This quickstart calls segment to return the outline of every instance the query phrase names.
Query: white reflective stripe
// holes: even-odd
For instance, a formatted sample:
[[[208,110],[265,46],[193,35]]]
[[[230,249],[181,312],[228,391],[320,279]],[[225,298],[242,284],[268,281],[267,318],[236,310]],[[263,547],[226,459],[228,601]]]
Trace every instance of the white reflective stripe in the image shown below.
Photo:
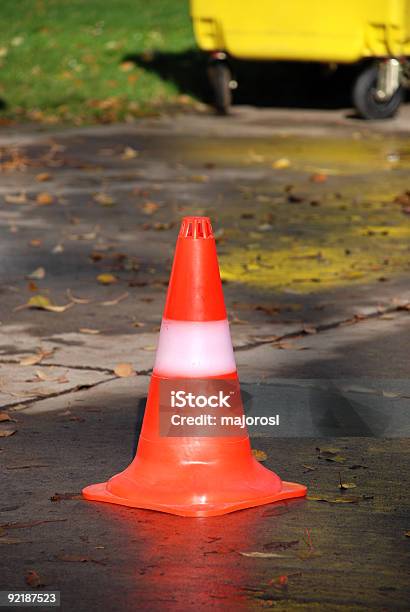
[[[186,376],[191,377],[212,376],[234,372],[236,368],[228,322],[227,320],[204,322],[188,322],[163,319],[160,334],[154,369],[154,373],[165,376]]]

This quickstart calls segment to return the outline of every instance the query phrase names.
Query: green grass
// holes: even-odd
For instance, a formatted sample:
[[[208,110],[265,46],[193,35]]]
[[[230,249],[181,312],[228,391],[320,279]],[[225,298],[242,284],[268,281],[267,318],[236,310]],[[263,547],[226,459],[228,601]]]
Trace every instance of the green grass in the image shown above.
[[[0,115],[5,120],[34,120],[52,123],[62,121],[78,123],[122,120],[178,101],[180,92],[176,80],[159,75],[158,71],[149,69],[153,51],[177,56],[195,46],[190,19],[188,0],[0,0],[0,99],[5,103]],[[145,63],[125,60],[129,54],[145,58]]]

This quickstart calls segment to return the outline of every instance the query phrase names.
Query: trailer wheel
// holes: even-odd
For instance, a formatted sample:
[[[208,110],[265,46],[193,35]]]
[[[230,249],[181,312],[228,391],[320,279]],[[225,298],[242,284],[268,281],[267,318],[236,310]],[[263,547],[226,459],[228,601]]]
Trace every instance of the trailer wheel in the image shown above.
[[[403,88],[401,85],[388,100],[381,100],[377,95],[378,68],[377,65],[369,65],[358,76],[353,87],[353,103],[360,116],[365,119],[376,120],[387,119],[393,117],[397,112],[403,100],[404,94]]]
[[[232,103],[232,94],[230,85],[232,77],[230,69],[226,62],[222,61],[213,61],[208,68],[208,75],[213,90],[214,100],[214,105],[218,113],[225,115],[229,113],[229,110]]]

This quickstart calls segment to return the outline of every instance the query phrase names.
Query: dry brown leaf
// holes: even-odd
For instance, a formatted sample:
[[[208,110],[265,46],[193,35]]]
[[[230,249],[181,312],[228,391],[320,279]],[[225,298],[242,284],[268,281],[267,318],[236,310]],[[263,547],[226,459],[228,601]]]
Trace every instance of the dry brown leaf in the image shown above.
[[[321,172],[318,172],[311,175],[310,180],[315,183],[322,183],[326,182],[328,178],[326,174]]]
[[[28,279],[37,280],[41,280],[45,278],[46,273],[44,268],[42,267],[40,267],[36,269],[27,276]]]
[[[5,202],[13,204],[26,204],[28,200],[25,192],[21,192],[20,194],[6,194],[4,197]]]
[[[1,537],[0,540],[0,545],[8,545],[21,544],[25,543],[27,544],[31,543],[30,544],[32,543],[28,541],[24,541],[20,539],[16,538],[5,537]]]
[[[105,285],[116,283],[118,280],[115,276],[109,273],[102,273],[104,274],[99,274],[97,277],[97,281],[102,284]]]
[[[38,239],[31,239],[28,244],[33,247],[35,248],[39,248],[42,244],[42,240]]]
[[[13,420],[7,412],[1,411],[0,412],[0,422],[13,421]]]
[[[17,429],[0,429],[0,438],[5,437],[9,437],[16,433],[17,431]]]
[[[114,373],[119,377],[123,378],[124,377],[131,377],[136,375],[136,373],[131,363],[121,363],[117,365],[116,365],[114,369]]]
[[[239,554],[246,557],[255,558],[282,558],[286,555],[278,554],[280,553],[275,553],[263,552],[255,551],[253,552],[239,552]]]
[[[106,306],[110,306],[115,305],[128,298],[129,297],[129,293],[127,291],[116,298],[102,302],[101,301],[101,305]]]
[[[340,450],[334,447],[330,447],[322,448],[317,447],[316,449],[319,453],[318,458],[326,460],[332,462],[343,463],[346,459],[339,454]]]
[[[30,298],[27,303],[18,307],[14,309],[15,311],[30,308],[44,310],[59,313],[63,312],[70,308],[75,304],[69,303],[65,305],[61,306],[56,305],[52,303],[48,297],[39,294]]]
[[[66,377],[66,373],[61,375],[61,374],[57,376],[51,376],[49,375],[45,372],[40,370],[36,370],[35,374],[38,380],[42,381],[43,382],[68,382],[68,381]]]
[[[342,482],[338,485],[341,490],[346,490],[355,488],[358,486],[354,483],[346,483]]]
[[[76,500],[83,499],[81,493],[57,493],[57,492],[52,496],[50,497],[50,501],[54,502],[58,502],[64,500]]]
[[[104,192],[101,192],[94,195],[93,198],[96,202],[103,206],[111,206],[115,203],[113,198],[108,194]]]
[[[291,163],[289,159],[285,158],[281,158],[279,159],[278,159],[272,163],[272,168],[275,169],[286,169],[286,168],[290,167]]]
[[[88,304],[92,302],[92,300],[88,298],[83,298],[77,297],[72,294],[71,289],[67,289],[66,293],[69,300],[74,303],[79,304]]]
[[[100,564],[104,565],[105,563],[104,561],[81,555],[65,554],[61,554],[57,556],[56,555],[56,559],[66,562],[76,562],[83,563],[88,562]]]
[[[26,584],[33,588],[38,588],[46,586],[45,582],[35,570],[30,570],[26,572],[25,580]]]
[[[47,464],[35,462],[30,462],[28,463],[9,466],[6,467],[7,470],[19,470],[36,468],[49,467],[49,465]]]
[[[97,335],[101,333],[100,330],[96,329],[88,328],[80,328],[79,331],[81,333],[91,335]]]
[[[44,355],[40,353],[36,353],[38,354],[29,355],[20,359],[19,364],[23,366],[30,366],[35,365],[41,362],[44,357]]]
[[[308,465],[302,464],[302,467],[306,469],[304,470],[310,471],[314,471],[318,468]]]
[[[303,329],[304,333],[309,334],[316,334],[317,332],[317,328],[313,326],[309,325],[307,325],[303,327]]]
[[[132,70],[135,66],[133,62],[131,61],[125,61],[120,64],[120,70],[123,72],[128,72]]]
[[[50,174],[46,172],[44,172],[36,175],[36,180],[39,182],[44,182],[50,180],[51,178]]]
[[[54,199],[52,195],[47,192],[42,192],[38,194],[37,193],[36,200],[37,204],[40,205],[49,205],[53,203]]]
[[[153,214],[159,209],[159,205],[156,203],[152,201],[146,201],[141,208],[143,213],[147,215],[151,215]]]
[[[121,156],[122,159],[127,160],[136,158],[139,154],[139,152],[131,147],[129,146],[128,146],[124,148],[124,149]]]
[[[268,456],[264,451],[256,449],[252,449],[252,453],[253,457],[259,461],[259,462],[263,462],[267,460]]]
[[[346,496],[334,498],[330,498],[326,496],[307,496],[306,499],[310,501],[315,501],[331,503],[335,504],[352,503],[358,503],[362,499],[358,496]]]

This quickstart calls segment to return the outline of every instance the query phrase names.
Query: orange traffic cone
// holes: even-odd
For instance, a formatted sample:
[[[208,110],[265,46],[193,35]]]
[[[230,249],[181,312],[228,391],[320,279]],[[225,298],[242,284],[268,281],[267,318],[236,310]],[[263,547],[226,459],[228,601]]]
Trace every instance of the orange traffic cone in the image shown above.
[[[230,426],[243,416],[236,368],[224,302],[214,239],[209,219],[205,217],[187,217],[183,220],[177,243],[143,425],[136,455],[129,467],[106,482],[85,487],[82,494],[86,499],[166,512],[177,515],[199,517],[221,515],[232,511],[306,495],[306,486],[282,481],[279,476],[265,468],[253,457],[246,428]],[[211,421],[199,422],[194,415],[200,416],[206,410]],[[221,426],[223,415],[227,420]]]

